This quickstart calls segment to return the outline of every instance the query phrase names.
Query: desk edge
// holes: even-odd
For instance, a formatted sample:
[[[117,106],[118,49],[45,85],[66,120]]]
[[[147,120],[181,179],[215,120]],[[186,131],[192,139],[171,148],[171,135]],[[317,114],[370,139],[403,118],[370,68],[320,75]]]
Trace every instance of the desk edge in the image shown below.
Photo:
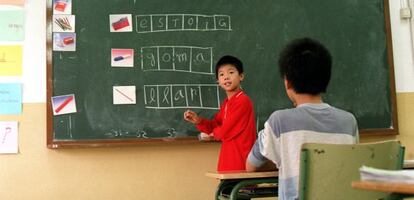
[[[206,172],[205,174],[206,176],[222,180],[223,179],[240,179],[259,178],[265,178],[278,177],[278,172],[276,171],[256,172],[236,171],[238,172]]]

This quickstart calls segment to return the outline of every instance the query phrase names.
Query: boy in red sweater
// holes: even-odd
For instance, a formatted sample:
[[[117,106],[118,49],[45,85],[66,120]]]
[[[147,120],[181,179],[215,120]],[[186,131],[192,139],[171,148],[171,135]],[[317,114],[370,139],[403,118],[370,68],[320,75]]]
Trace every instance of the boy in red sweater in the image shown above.
[[[249,97],[241,90],[240,83],[244,78],[242,61],[232,56],[225,56],[220,59],[216,65],[216,77],[220,86],[226,93],[227,97],[221,105],[218,113],[210,120],[199,117],[195,112],[188,110],[184,113],[184,119],[196,125],[197,129],[205,133],[212,134],[216,140],[222,141],[222,145],[218,162],[218,171],[224,171],[245,170],[245,162],[250,151],[256,139],[256,130],[253,104]]]

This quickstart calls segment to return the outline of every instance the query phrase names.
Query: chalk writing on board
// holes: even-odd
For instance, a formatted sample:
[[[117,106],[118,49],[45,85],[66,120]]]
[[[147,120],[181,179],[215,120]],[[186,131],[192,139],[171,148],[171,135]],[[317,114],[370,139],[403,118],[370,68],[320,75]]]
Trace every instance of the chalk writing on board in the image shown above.
[[[168,31],[231,31],[231,20],[230,16],[226,15],[211,15],[189,14],[154,14],[150,15],[136,15],[136,29],[137,33],[163,32]]]
[[[75,129],[75,118],[73,118],[73,120],[71,115],[67,115],[66,117],[65,115],[65,120],[59,120],[59,126],[62,127],[62,131],[66,131],[65,133],[68,138],[69,139],[73,139],[73,136],[72,131],[74,127]]]
[[[121,129],[115,130],[117,129],[113,129],[103,135],[112,138],[149,138],[148,134],[143,130],[131,131],[126,131]],[[172,135],[170,132],[172,131],[169,129],[166,137],[175,137],[175,135]],[[176,130],[171,130],[173,131],[175,131]],[[173,132],[174,134],[176,133],[174,132]]]
[[[69,136],[72,140],[73,137],[72,132],[73,127],[75,124],[75,120],[72,120],[72,118],[69,114],[68,118],[69,116],[68,125],[68,132]]]
[[[187,72],[201,74],[214,74],[213,67],[213,51],[212,47],[179,46],[151,46],[147,47],[141,47],[141,67],[143,71],[166,71]]]
[[[176,130],[173,128],[169,128],[167,131],[168,137],[173,138],[175,138],[177,134]]]
[[[144,91],[145,107],[151,109],[168,109],[189,108],[212,109],[218,109],[220,104],[220,96],[218,85],[214,84],[170,84],[168,85],[144,85]]]

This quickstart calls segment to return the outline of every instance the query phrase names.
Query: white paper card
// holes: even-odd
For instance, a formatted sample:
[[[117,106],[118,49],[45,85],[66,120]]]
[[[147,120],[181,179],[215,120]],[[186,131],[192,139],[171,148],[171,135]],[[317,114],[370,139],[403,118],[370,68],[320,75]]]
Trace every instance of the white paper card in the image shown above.
[[[1,154],[5,154],[18,153],[18,122],[16,121],[1,121],[0,124],[0,152]]]
[[[136,97],[135,92],[136,94],[136,90],[135,86],[114,86],[113,89],[113,104],[136,104]]]
[[[132,32],[132,14],[112,14],[109,16],[110,24],[110,32]]]
[[[53,32],[75,32],[75,15],[53,15]]]
[[[76,106],[75,95],[73,94],[68,94],[70,95],[66,95],[56,96],[52,97],[52,102],[53,114],[55,115],[59,115],[71,113],[76,113],[77,111]]]

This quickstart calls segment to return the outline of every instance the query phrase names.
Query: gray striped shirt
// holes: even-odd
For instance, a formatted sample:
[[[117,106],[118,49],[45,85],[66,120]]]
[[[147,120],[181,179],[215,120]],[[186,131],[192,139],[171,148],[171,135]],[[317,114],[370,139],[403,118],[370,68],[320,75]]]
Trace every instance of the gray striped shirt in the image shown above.
[[[357,125],[355,117],[350,113],[333,107],[324,103],[319,104],[300,104],[297,108],[275,111],[265,123],[264,129],[258,133],[258,138],[248,157],[248,161],[257,167],[261,166],[267,160],[274,162],[279,170],[279,200],[292,200],[298,198],[299,163],[300,159],[300,148],[303,143],[323,143],[346,144],[357,143],[359,138]]]

